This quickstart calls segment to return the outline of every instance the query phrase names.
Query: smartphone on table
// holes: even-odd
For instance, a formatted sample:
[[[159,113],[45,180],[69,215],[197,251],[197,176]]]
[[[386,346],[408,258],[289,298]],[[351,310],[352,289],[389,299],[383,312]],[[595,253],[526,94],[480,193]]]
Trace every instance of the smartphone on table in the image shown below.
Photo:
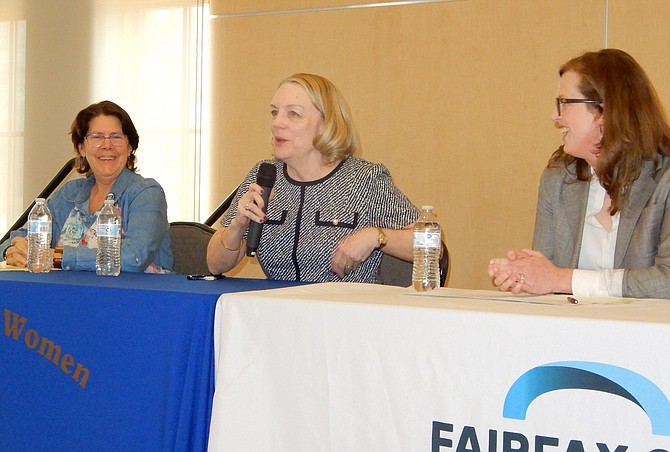
[[[215,280],[227,278],[226,277],[225,275],[200,274],[190,274],[186,276],[188,280],[201,280],[210,281]]]

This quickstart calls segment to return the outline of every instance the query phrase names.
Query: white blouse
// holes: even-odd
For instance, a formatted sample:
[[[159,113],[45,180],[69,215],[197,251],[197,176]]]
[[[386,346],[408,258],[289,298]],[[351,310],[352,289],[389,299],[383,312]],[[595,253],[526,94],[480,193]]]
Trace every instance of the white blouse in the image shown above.
[[[613,269],[616,243],[620,215],[618,211],[612,218],[612,227],[609,231],[600,223],[596,216],[602,209],[606,193],[595,173],[590,183],[579,259],[578,268],[573,271],[572,280],[573,295],[581,296],[603,296],[622,297],[622,285],[624,273],[624,269]]]

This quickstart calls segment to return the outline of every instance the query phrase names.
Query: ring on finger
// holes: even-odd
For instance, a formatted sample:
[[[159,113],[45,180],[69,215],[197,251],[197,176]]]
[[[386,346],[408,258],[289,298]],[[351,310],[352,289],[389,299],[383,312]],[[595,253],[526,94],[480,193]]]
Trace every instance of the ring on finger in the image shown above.
[[[523,284],[525,281],[525,274],[520,272],[519,274],[518,272],[518,281]]]

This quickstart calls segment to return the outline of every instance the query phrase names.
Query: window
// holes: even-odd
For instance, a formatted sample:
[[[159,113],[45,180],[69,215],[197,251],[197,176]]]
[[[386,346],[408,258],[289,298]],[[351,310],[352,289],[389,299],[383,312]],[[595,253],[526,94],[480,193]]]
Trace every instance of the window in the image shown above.
[[[4,235],[25,208],[22,204],[22,181],[24,122],[25,82],[25,69],[26,21],[20,17],[8,15],[0,15],[0,190],[3,194],[0,199],[0,235]]]
[[[93,30],[106,30],[94,36],[93,49],[93,96],[95,100],[111,100],[122,106],[131,115],[140,135],[140,145],[137,152],[139,174],[156,179],[165,189],[168,200],[168,214],[170,221],[183,220],[199,220],[204,215],[199,211],[201,187],[199,165],[207,140],[207,133],[203,126],[208,106],[207,78],[208,32],[208,5],[202,1],[98,0],[94,12],[95,20]]]
[[[62,64],[74,68],[91,68],[90,102],[113,100],[129,112],[140,134],[137,163],[141,176],[155,178],[163,187],[167,195],[169,220],[199,220],[210,214],[200,210],[200,193],[207,190],[200,177],[200,165],[207,152],[207,131],[208,101],[209,9],[207,0],[90,0],[91,9],[74,18],[64,13],[62,21],[75,28],[88,19],[92,25],[90,61],[67,61],[67,55],[62,56]],[[24,133],[26,50],[26,29],[31,26],[31,19],[23,9],[23,1],[3,0],[0,6],[0,191],[0,234],[4,234],[26,208],[23,202],[24,178]],[[58,30],[42,30],[50,36],[58,36]],[[67,93],[68,86],[58,86],[59,90]],[[43,187],[30,187],[37,194]]]

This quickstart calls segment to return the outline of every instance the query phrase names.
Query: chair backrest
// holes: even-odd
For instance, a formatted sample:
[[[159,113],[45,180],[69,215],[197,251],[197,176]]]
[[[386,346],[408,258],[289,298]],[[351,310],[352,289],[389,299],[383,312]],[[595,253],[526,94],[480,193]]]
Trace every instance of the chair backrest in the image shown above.
[[[446,283],[448,278],[450,259],[449,258],[449,252],[447,246],[443,240],[441,243],[440,268],[440,287],[446,287]]]
[[[207,225],[195,222],[172,222],[170,225],[170,235],[172,251],[174,259],[174,271],[180,274],[210,274],[206,261],[207,246],[210,238],[214,234],[215,230]]]
[[[61,169],[47,185],[37,197],[38,198],[47,198],[65,181],[71,177],[71,173],[74,169],[75,158],[71,158]],[[1,244],[10,237],[12,231],[17,230],[25,225],[27,222],[29,214],[35,203],[34,200],[0,240]]]
[[[413,266],[412,262],[407,262],[384,253],[379,269],[379,273],[382,284],[407,287],[412,285],[412,270]],[[440,286],[445,287],[449,269],[449,253],[446,245],[443,241],[441,244],[441,253],[439,265],[440,273]]]
[[[384,253],[379,269],[379,276],[382,284],[407,287],[412,285],[412,270],[413,266],[412,262],[407,262],[400,259]]]

